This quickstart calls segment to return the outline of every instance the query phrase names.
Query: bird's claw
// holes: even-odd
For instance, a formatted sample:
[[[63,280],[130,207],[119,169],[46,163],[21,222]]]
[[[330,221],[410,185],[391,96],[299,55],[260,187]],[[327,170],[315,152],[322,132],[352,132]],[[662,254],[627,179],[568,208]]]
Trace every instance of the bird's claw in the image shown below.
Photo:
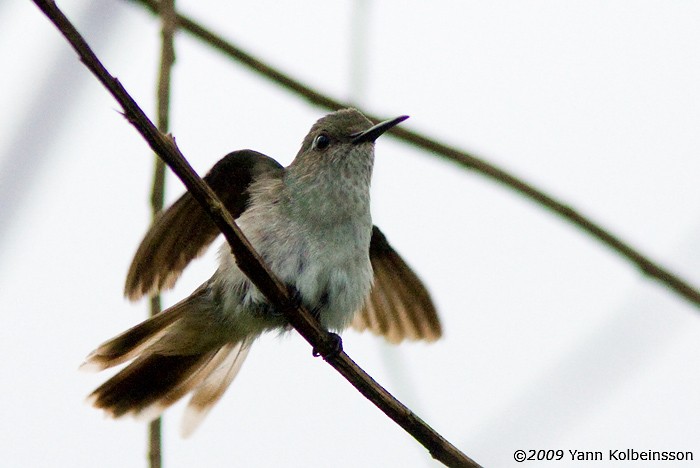
[[[319,350],[318,348],[314,347],[312,351],[313,356],[316,357],[322,356],[324,360],[338,356],[343,350],[342,338],[336,333],[328,332],[327,336],[328,346],[323,347],[327,349]]]

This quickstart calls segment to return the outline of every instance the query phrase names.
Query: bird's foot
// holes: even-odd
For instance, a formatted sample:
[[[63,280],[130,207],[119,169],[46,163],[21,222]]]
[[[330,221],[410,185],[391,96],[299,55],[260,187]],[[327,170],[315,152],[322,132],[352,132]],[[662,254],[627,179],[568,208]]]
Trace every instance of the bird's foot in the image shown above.
[[[343,350],[342,338],[336,333],[328,332],[327,337],[327,343],[329,344],[324,343],[323,349],[319,349],[315,347],[312,351],[313,356],[317,357],[321,356],[324,360],[337,357]]]

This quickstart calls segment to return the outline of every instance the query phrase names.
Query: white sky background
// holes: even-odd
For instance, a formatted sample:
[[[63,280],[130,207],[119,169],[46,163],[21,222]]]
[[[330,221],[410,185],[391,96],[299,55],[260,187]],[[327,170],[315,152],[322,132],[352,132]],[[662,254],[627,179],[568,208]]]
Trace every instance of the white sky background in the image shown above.
[[[385,116],[412,115],[405,125],[475,152],[556,195],[694,283],[700,284],[700,3],[687,1],[376,2],[370,5],[360,77],[351,78],[353,2],[202,2],[177,0],[181,9],[286,71],[341,99],[360,81],[364,108]],[[512,455],[515,449],[642,450],[691,450],[700,461],[700,311],[650,280],[588,236],[500,186],[385,137],[378,142],[372,197],[374,220],[429,286],[444,321],[445,338],[434,345],[410,344],[393,349],[372,336],[346,332],[343,341],[350,356],[443,435],[485,466],[515,466]],[[145,427],[141,422],[108,420],[82,401],[108,374],[79,374],[77,367],[96,345],[146,317],[146,302],[130,304],[121,295],[126,268],[147,225],[152,158],[145,143],[117,112],[119,107],[87,72],[48,20],[28,1],[7,0],[0,5],[0,99],[0,346],[2,385],[0,404],[0,466],[145,466]],[[165,466],[339,466],[432,466],[428,453],[311,353],[308,344],[293,334],[286,338],[264,337],[256,344],[233,387],[190,440],[178,437],[182,404],[165,413]],[[177,36],[171,123],[180,148],[201,174],[231,149],[254,148],[289,164],[311,124],[326,112],[287,94],[183,34]],[[59,1],[104,62],[152,116],[160,34],[156,19],[127,1]],[[165,302],[172,305],[215,271],[214,250],[193,264]],[[169,201],[182,194],[182,184],[168,178]]]

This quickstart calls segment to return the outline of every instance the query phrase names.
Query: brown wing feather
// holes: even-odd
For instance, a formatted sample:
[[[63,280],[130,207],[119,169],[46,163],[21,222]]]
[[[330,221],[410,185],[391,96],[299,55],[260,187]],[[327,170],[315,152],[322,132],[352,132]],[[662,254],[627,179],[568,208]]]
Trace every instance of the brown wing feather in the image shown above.
[[[361,331],[367,329],[378,335],[383,335],[389,342],[398,343],[404,339],[434,341],[442,335],[441,325],[434,305],[426,288],[417,276],[390,245],[381,231],[374,225],[370,247],[370,258],[374,271],[374,286],[364,307],[354,318],[352,326]]]
[[[380,287],[376,289],[377,305],[375,309],[375,321],[384,325],[376,330],[387,339],[390,343],[398,343],[404,338],[411,338],[407,332],[406,321],[402,313],[404,307],[398,294],[396,289],[399,285],[394,283],[394,288]],[[379,285],[393,284],[392,273],[387,267],[386,263],[374,260],[372,269],[376,269],[375,277]]]
[[[172,287],[183,270],[191,260],[202,254],[218,235],[219,230],[192,196],[187,192],[170,207],[160,215],[146,234],[135,255],[128,273],[125,286],[125,296],[134,301],[144,295]],[[209,172],[204,179],[221,200],[235,219],[245,210],[249,198],[248,189],[250,183],[262,176],[272,177],[281,176],[284,168],[273,159],[252,150],[243,150],[231,153],[218,162]]]

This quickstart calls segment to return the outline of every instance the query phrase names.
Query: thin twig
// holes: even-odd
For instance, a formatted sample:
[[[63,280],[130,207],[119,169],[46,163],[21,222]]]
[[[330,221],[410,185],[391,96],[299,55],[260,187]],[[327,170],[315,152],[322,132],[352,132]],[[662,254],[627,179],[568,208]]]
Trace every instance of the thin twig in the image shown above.
[[[504,170],[467,152],[445,144],[402,126],[394,128],[389,135],[459,165],[464,168],[473,170],[523,195],[581,229],[633,264],[644,274],[658,281],[697,307],[700,307],[700,291],[692,284],[650,258],[639,250],[610,231],[563,202]],[[271,66],[185,16],[179,14],[177,18],[179,27],[257,73],[315,105],[326,109],[335,110],[351,105],[332,98]],[[157,15],[157,0],[130,0],[141,4]],[[363,111],[365,115],[376,121],[384,120]]]
[[[174,0],[164,0],[159,3],[159,15],[161,19],[161,55],[157,95],[157,114],[158,128],[162,133],[167,133],[169,129],[169,120],[171,73],[175,59],[174,46],[174,35],[176,28],[176,18]],[[152,218],[153,222],[164,207],[165,187],[165,162],[155,154],[154,163],[154,173],[150,200],[151,202]],[[148,445],[149,449],[148,458],[150,468],[162,468],[162,417],[160,416],[150,422],[148,426]],[[156,294],[150,297],[150,315],[154,316],[162,311],[161,298],[160,294]]]
[[[155,152],[161,157],[183,182],[192,195],[208,213],[227,239],[239,267],[278,310],[282,310],[290,323],[324,358],[332,366],[366,397],[428,449],[432,456],[448,466],[463,467],[475,467],[479,465],[461,452],[379,385],[343,352],[333,353],[337,343],[329,333],[321,328],[318,323],[305,308],[291,300],[285,287],[264,264],[214,193],[195,172],[178,149],[173,138],[160,133],[135,102],[117,79],[110,75],[72,24],[51,0],[34,0],[34,2],[57,27],[76,51],[82,61],[121,105],[125,116],[144,138]]]

